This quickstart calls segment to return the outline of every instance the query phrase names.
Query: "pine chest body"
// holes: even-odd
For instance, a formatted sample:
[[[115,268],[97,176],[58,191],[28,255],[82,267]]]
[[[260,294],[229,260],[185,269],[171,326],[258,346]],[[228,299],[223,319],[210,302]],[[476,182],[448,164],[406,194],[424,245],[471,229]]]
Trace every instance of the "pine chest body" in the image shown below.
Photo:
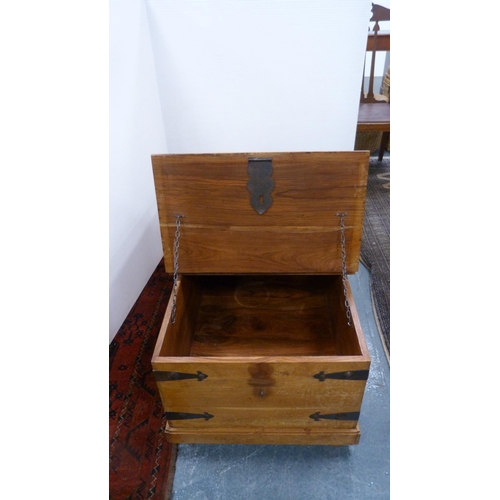
[[[155,155],[152,160],[166,270],[174,275],[174,286],[151,362],[168,421],[166,432],[171,443],[298,444],[351,445],[360,442],[358,421],[371,361],[346,275],[358,270],[369,159],[369,152],[322,152],[314,153],[276,153],[181,155]]]

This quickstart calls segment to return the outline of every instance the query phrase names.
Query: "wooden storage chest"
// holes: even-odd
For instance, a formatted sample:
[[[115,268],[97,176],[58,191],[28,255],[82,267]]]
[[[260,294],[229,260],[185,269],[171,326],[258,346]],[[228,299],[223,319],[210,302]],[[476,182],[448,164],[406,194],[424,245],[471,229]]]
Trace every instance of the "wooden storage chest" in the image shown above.
[[[154,155],[152,160],[166,270],[176,279],[151,363],[168,420],[167,432],[169,441],[176,443],[313,444],[343,445],[358,444],[360,436],[358,421],[371,361],[346,275],[358,269],[368,170],[369,152],[349,152],[220,154],[194,155]]]

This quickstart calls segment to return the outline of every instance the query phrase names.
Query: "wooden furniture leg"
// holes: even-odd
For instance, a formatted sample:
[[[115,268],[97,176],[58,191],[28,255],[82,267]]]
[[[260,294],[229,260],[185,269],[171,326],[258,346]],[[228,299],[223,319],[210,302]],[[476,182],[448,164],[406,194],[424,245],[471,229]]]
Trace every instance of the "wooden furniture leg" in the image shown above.
[[[383,132],[382,135],[380,144],[379,148],[378,161],[382,161],[384,153],[386,149],[388,143],[389,137],[390,132]]]

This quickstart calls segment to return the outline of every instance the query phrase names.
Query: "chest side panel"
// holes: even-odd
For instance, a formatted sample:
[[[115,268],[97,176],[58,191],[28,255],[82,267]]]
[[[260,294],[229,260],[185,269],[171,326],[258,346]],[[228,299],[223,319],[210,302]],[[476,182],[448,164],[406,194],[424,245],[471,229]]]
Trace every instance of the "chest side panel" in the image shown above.
[[[363,221],[369,156],[368,152],[325,153],[261,153],[193,155],[159,155],[152,158],[160,224],[167,271],[173,272],[173,247],[176,224],[175,214],[182,214],[179,244],[179,272],[184,274],[197,273],[231,274],[240,273],[317,273],[340,274],[342,270],[340,244],[340,219],[336,214],[345,212],[345,228],[347,272],[357,272]],[[268,158],[273,171],[263,183],[272,186],[268,208],[260,214],[252,205],[250,164],[252,159]]]

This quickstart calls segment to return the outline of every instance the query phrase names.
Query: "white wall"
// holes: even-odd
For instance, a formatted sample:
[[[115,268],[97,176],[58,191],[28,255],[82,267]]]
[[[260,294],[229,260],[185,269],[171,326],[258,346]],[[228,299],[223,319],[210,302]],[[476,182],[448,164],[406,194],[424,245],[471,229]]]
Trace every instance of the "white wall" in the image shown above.
[[[161,112],[145,4],[145,0],[110,0],[110,68],[109,72],[110,84],[109,102],[110,130],[110,195],[109,218],[110,233],[109,238],[109,295],[109,336],[111,341],[161,258],[162,253],[150,157],[153,152],[167,152],[167,146]]]
[[[332,150],[352,150],[354,145],[360,86],[371,0],[110,0],[110,318],[109,333],[111,341],[162,256],[150,155],[158,153],[311,151]]]
[[[348,150],[353,149],[363,62],[371,0],[211,0],[157,1],[148,2],[161,102],[169,151],[173,153],[267,151]]]

